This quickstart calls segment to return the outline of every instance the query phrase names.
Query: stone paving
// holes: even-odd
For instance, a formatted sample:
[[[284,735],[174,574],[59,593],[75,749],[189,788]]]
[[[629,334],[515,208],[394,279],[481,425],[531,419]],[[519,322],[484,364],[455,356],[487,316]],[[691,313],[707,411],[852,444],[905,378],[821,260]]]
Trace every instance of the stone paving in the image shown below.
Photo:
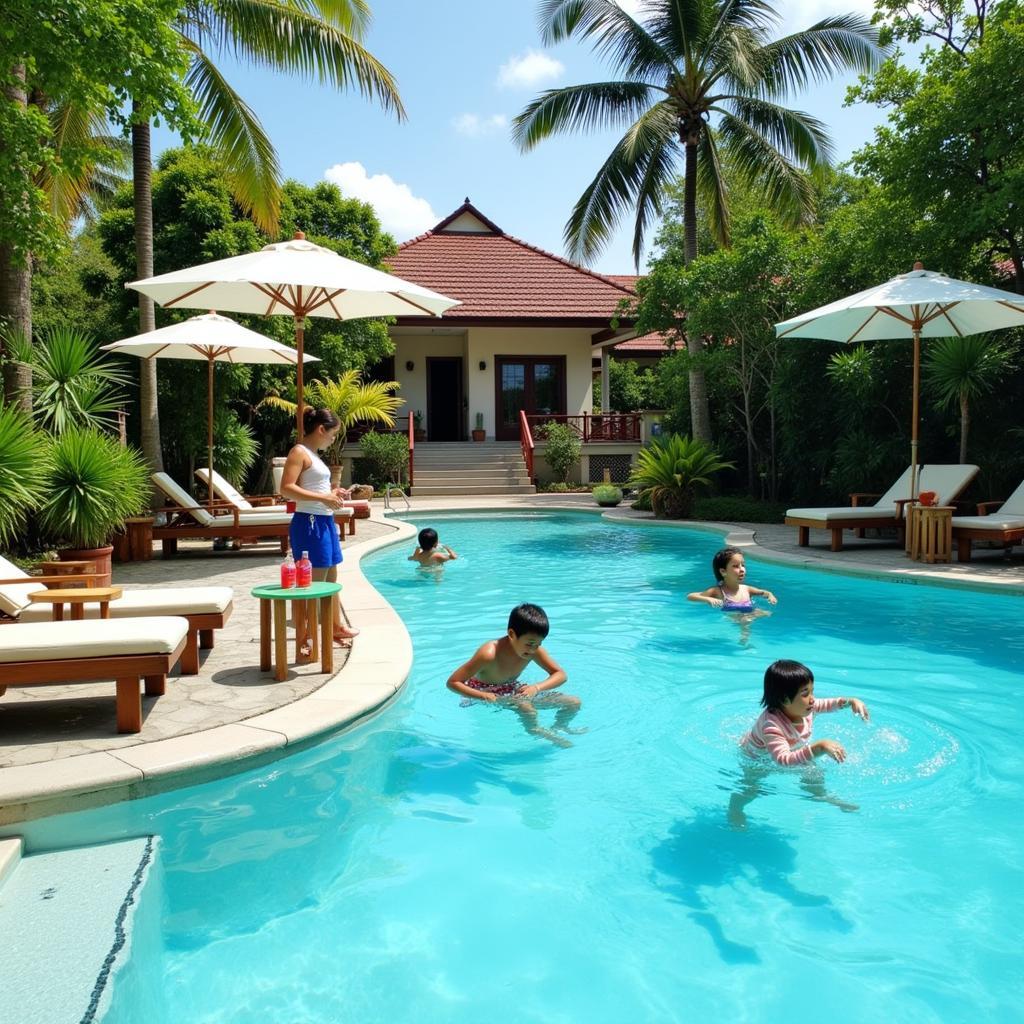
[[[276,683],[271,673],[260,672],[258,602],[249,595],[253,587],[276,579],[282,557],[276,544],[260,544],[237,551],[214,552],[207,542],[181,542],[178,558],[114,565],[114,583],[129,588],[202,585],[232,586],[234,593],[234,611],[225,628],[217,632],[214,650],[202,652],[198,676],[170,676],[164,696],[143,698],[144,727],[139,734],[117,734],[114,725],[114,683],[77,684],[62,686],[10,688],[0,701],[0,768],[43,762],[104,750],[117,750],[237,722],[291,703],[321,688],[329,678],[319,672],[319,664],[289,665],[289,677]],[[361,519],[355,537],[344,537],[344,552],[395,530],[388,523]],[[335,669],[345,666],[348,651],[335,647]],[[289,642],[289,659],[294,657],[294,643]]]

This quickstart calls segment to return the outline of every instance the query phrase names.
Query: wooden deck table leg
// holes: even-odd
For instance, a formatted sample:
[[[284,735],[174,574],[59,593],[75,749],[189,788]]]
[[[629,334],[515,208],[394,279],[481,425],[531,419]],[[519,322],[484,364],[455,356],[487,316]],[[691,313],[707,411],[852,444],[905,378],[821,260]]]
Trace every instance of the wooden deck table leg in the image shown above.
[[[63,621],[63,603],[53,603],[52,621],[58,622]]]
[[[317,600],[309,600],[304,602],[306,618],[307,632],[310,644],[310,661],[315,661],[320,657],[319,642],[319,636],[317,628]]]
[[[271,644],[272,622],[271,601],[260,598],[259,603],[260,624],[259,629],[260,653],[260,671],[269,671],[271,667]]]
[[[213,649],[215,642],[215,629],[199,629],[199,648],[205,650]]]
[[[323,672],[329,674],[333,673],[333,596],[327,596],[320,599],[321,668]]]
[[[274,601],[274,636],[275,658],[275,680],[284,681],[287,677],[287,660],[286,605],[285,601]]]
[[[798,546],[803,547],[809,546],[809,527],[801,525],[802,526],[798,526]]]
[[[142,709],[139,677],[116,679],[116,707],[117,729],[118,733],[137,733],[141,731],[142,723]]]
[[[199,659],[197,631],[190,627],[187,634],[185,647],[180,658],[180,671],[182,675],[196,675],[199,671]]]
[[[99,601],[99,614],[101,619],[110,619],[109,601]]]

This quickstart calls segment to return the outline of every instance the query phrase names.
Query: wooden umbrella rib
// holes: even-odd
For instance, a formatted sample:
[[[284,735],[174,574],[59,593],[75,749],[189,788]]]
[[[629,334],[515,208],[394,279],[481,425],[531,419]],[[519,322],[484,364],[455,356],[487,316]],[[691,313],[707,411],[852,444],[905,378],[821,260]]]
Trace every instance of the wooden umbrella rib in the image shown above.
[[[166,308],[168,308],[212,286],[215,282],[209,281],[203,283],[192,289],[161,304]]]
[[[145,358],[149,359],[156,358],[165,350],[169,347],[169,343],[165,343],[157,348],[157,350],[150,355]]]
[[[1018,304],[1007,300],[997,300],[998,304],[1006,307],[1018,313],[1024,314],[1024,306]]]
[[[866,328],[880,312],[879,308],[874,308],[871,313],[849,337],[845,341],[846,344],[852,343]]]
[[[435,316],[436,314],[428,308],[417,303],[396,292],[392,292],[387,294],[389,294],[404,302],[428,316]]]
[[[960,303],[953,303],[945,307],[940,307],[939,311],[933,319],[937,319],[941,316],[947,321],[952,329],[958,337],[964,337],[963,333],[952,319],[948,316],[948,311]]]
[[[278,287],[258,282],[250,282],[252,286],[272,299],[271,303],[264,315],[271,315],[274,306],[279,303],[290,312],[294,312],[294,306],[290,303],[282,290]]]

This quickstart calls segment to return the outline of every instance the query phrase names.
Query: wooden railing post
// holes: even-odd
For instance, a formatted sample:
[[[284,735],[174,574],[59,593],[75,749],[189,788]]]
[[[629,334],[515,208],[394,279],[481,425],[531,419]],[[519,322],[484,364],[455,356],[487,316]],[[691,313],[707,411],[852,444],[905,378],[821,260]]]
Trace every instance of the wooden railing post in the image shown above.
[[[526,465],[528,478],[532,483],[534,479],[534,443],[525,411],[520,410],[520,435],[521,447]]]
[[[414,430],[414,419],[411,414],[408,418],[408,440],[409,462],[408,472],[409,474],[409,488],[411,493],[413,484],[414,472],[414,449],[415,445]]]

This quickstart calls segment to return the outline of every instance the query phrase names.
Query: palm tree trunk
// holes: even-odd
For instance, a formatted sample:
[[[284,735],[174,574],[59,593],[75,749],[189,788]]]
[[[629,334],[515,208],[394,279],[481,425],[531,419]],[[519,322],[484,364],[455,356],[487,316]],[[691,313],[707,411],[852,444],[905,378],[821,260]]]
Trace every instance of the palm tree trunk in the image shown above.
[[[0,321],[9,328],[22,333],[30,343],[32,336],[31,277],[31,257],[28,253],[17,256],[10,244],[0,244]],[[31,365],[11,361],[5,363],[3,369],[3,394],[5,402],[19,407],[30,414],[32,407],[31,393],[32,381]],[[24,84],[25,66],[18,66],[13,69],[14,84],[4,88],[6,100],[22,107],[27,106],[27,91]]]
[[[967,458],[967,449],[969,422],[969,411],[968,400],[966,396],[961,396],[960,403],[961,408],[960,437],[960,454],[959,461],[961,465],[966,464]]]
[[[696,194],[697,190],[697,134],[690,133],[683,136],[685,148],[684,215],[684,260],[688,266],[697,256]],[[693,438],[710,443],[712,439],[706,382],[703,369],[694,366],[689,369],[688,374],[691,422],[691,431]],[[695,359],[701,355],[703,344],[702,338],[693,332],[687,331],[687,348],[690,356]]]
[[[153,276],[152,175],[150,125],[147,119],[138,118],[132,126],[134,216],[137,278],[145,278]],[[140,436],[143,454],[152,472],[163,471],[158,405],[156,360],[139,360],[140,381],[139,400]],[[140,334],[155,330],[155,308],[152,298],[138,293]]]

